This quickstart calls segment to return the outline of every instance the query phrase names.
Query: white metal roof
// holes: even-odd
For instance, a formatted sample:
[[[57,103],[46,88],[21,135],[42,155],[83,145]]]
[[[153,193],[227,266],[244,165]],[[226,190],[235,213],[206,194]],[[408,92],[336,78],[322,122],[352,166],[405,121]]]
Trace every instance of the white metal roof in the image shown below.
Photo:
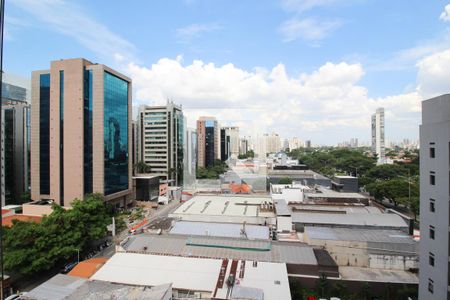
[[[179,221],[174,224],[172,229],[170,230],[170,234],[193,235],[207,236],[226,237],[240,238],[257,239],[269,239],[269,227],[267,226],[246,224],[245,228],[246,238],[241,232],[242,228],[243,230],[243,225],[239,224],[227,223],[213,223],[199,222]]]
[[[109,259],[101,269],[90,278],[93,279],[125,284],[154,286],[169,283],[173,283],[173,288],[178,289],[202,291],[213,291],[215,287],[220,270],[222,261],[218,259],[192,258],[131,253],[117,253]]]
[[[399,216],[395,214],[370,214],[364,213],[342,214],[323,213],[293,212],[292,217],[293,223],[299,223],[311,225],[336,225],[359,226],[371,226],[401,228],[408,228],[408,226],[404,220]]]

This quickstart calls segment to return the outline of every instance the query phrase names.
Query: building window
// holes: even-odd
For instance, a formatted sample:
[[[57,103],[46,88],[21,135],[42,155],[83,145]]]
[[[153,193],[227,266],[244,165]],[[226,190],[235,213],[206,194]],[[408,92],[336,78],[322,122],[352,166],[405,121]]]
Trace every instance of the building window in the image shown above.
[[[435,148],[434,147],[430,147],[430,158],[435,158]]]
[[[428,279],[428,291],[431,293],[433,293],[434,287],[434,281],[432,279]]]
[[[430,208],[430,212],[433,212],[434,214],[435,210],[435,201],[434,199],[430,199],[430,204],[429,202]]]
[[[430,183],[431,185],[435,185],[435,177],[434,173],[432,174],[430,174]]]
[[[434,241],[435,237],[435,227],[430,225],[429,230],[429,235],[430,239],[433,239]]]
[[[433,253],[429,252],[429,265],[434,267],[435,263],[435,257]]]
[[[40,74],[39,105],[39,159],[40,181],[40,194],[44,194],[46,195],[50,194],[50,125],[50,74]]]

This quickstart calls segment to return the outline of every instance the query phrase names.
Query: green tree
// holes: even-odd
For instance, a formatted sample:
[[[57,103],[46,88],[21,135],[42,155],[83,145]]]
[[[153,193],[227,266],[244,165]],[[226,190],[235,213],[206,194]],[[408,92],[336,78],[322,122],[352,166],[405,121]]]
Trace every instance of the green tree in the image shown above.
[[[89,195],[83,200],[76,200],[72,202],[72,209],[64,209],[56,205],[53,206],[53,211],[49,216],[45,216],[40,223],[14,221],[12,228],[3,228],[4,238],[4,265],[6,270],[17,272],[28,275],[50,269],[62,263],[75,256],[78,249],[81,252],[88,247],[89,242],[98,240],[106,236],[107,232],[106,226],[111,222],[107,208],[103,202],[102,196],[98,194]]]
[[[281,178],[278,183],[281,184],[292,184],[292,179],[287,177],[283,177],[285,178]]]
[[[411,205],[405,201],[411,197],[418,197],[418,185],[408,181],[403,178],[397,178],[395,179],[375,182],[367,185],[366,188],[377,200],[387,199],[391,202],[396,206],[401,203],[407,206]]]

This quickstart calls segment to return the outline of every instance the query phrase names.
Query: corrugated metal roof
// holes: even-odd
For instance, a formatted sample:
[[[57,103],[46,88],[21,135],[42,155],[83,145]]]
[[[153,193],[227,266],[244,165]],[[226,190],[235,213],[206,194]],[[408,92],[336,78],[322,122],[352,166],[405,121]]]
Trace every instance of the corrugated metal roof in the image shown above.
[[[243,230],[243,225],[239,224],[225,223],[211,223],[199,222],[179,221],[174,224],[172,229],[170,230],[170,234],[192,235],[205,236],[225,237],[240,238],[246,238],[241,233],[242,228]],[[266,240],[269,239],[269,226],[251,225],[246,224],[245,229],[246,234],[248,239],[262,239]]]
[[[159,254],[192,257],[221,258],[238,259],[267,262],[276,262],[297,264],[318,265],[311,246],[299,243],[265,242],[267,241],[253,241],[238,239],[206,237],[190,237],[174,235],[157,236],[142,234],[130,238],[128,242],[123,245],[125,251],[155,254]],[[193,244],[194,241],[197,244],[204,244],[205,246],[188,245],[189,243]],[[265,250],[268,244],[271,245],[269,251]],[[259,249],[258,251],[253,249]]]
[[[291,216],[291,211],[286,203],[287,202],[283,199],[278,199],[274,201],[275,203],[275,207],[277,216]]]
[[[358,226],[365,226],[401,228],[406,229],[409,227],[404,220],[399,216],[394,214],[361,214],[357,213],[349,214],[337,214],[293,212],[292,217],[293,223],[324,225],[335,225]]]

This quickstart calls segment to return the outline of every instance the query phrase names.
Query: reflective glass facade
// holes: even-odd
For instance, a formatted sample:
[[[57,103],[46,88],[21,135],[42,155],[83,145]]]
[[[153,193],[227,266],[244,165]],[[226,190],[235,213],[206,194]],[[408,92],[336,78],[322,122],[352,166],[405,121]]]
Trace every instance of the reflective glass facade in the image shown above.
[[[104,72],[104,165],[104,191],[105,195],[109,195],[121,191],[128,189],[128,166],[129,162],[128,153],[128,82],[110,73]]]
[[[84,108],[84,194],[88,194],[93,192],[93,110],[92,87],[92,70],[84,70],[84,100],[83,104]]]
[[[39,130],[39,147],[40,151],[39,155],[40,173],[40,194],[50,194],[50,163],[49,159],[50,157],[49,153],[50,135],[49,129],[50,111],[50,74],[40,74],[40,82],[39,107],[40,111]]]
[[[59,149],[60,155],[60,201],[61,205],[64,205],[64,145],[64,90],[64,71],[62,70],[58,73],[60,74],[59,81],[60,86],[59,91],[59,96],[60,112],[59,116],[60,128],[60,145]]]

